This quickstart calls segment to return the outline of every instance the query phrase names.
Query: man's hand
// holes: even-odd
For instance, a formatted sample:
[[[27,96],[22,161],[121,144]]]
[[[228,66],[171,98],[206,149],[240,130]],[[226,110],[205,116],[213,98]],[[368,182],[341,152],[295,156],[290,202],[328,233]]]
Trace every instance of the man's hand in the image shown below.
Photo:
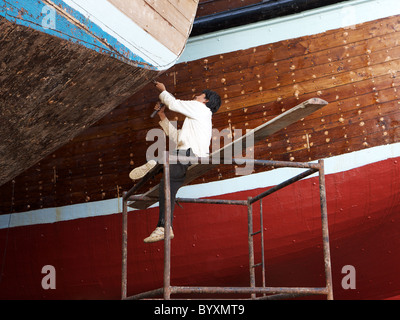
[[[161,105],[160,101],[159,103],[158,101],[154,109],[154,110],[158,110],[158,114],[160,118],[160,120],[164,120],[166,117],[164,110],[165,112],[165,105]]]
[[[154,82],[157,89],[160,93],[167,90],[166,89],[166,88],[164,84],[156,81]]]

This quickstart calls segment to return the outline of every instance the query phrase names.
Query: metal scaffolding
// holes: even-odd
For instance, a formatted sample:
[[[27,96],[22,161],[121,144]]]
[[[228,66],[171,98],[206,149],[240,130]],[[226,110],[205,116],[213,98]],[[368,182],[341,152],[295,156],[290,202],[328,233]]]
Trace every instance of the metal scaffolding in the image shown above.
[[[170,233],[171,215],[169,162],[185,159],[186,164],[194,158],[170,156],[166,151],[163,156],[163,165],[159,164],[152,170],[130,190],[123,195],[122,232],[122,286],[121,291],[122,299],[141,299],[162,296],[167,300],[171,299],[171,295],[178,294],[250,294],[252,299],[285,299],[313,295],[326,295],[328,300],[333,300],[332,276],[328,224],[326,196],[324,166],[324,161],[320,160],[316,163],[306,163],[247,159],[240,159],[241,163],[250,162],[256,165],[275,167],[287,167],[307,169],[306,171],[278,185],[269,189],[254,197],[250,197],[246,200],[193,199],[186,199],[180,198],[175,201],[182,203],[197,203],[208,204],[237,205],[247,207],[248,219],[248,232],[249,266],[250,283],[249,287],[205,287],[175,286],[171,285],[171,246]],[[323,249],[326,287],[266,287],[265,276],[264,241],[262,209],[262,198],[317,172],[319,176],[319,183],[321,214]],[[128,201],[144,201],[149,200],[146,196],[134,195],[145,183],[159,172],[163,166],[164,182],[164,186],[166,207],[165,214],[164,264],[164,282],[162,288],[127,297],[127,249]],[[253,206],[256,202],[260,202],[260,231],[253,232]],[[261,262],[255,265],[254,248],[254,236],[261,234]],[[256,287],[255,270],[258,266],[262,268],[262,287]],[[256,294],[263,295],[257,298]]]

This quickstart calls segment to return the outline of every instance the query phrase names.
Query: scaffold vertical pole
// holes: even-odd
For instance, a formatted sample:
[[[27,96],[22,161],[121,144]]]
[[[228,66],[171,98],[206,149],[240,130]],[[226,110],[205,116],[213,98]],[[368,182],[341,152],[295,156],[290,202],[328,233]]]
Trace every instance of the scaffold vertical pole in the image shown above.
[[[324,160],[319,160],[319,183],[320,193],[321,215],[322,224],[323,244],[324,259],[325,269],[326,283],[326,287],[328,291],[327,298],[329,300],[333,300],[332,272],[331,267],[330,245],[329,234],[328,222],[327,205],[326,197],[325,176]]]
[[[247,208],[248,214],[248,238],[249,256],[249,260],[250,282],[250,287],[255,288],[255,270],[254,255],[254,251],[253,230],[253,215],[252,204],[250,203],[251,197],[249,197],[248,200]],[[251,294],[251,298],[255,299],[256,295],[255,294]]]
[[[121,297],[122,299],[126,299],[127,295],[127,239],[128,235],[127,224],[127,220],[128,216],[127,211],[127,203],[126,196],[127,192],[124,192],[123,195],[122,199],[123,203],[122,218],[122,280]]]
[[[170,273],[171,267],[171,241],[170,237],[171,217],[171,201],[170,178],[169,154],[166,150],[163,157],[164,173],[164,186],[159,187],[164,187],[165,201],[165,215],[164,238],[164,300],[170,300],[171,292],[171,282]]]
[[[266,287],[265,261],[264,244],[264,233],[263,214],[263,199],[261,199],[260,202],[260,222],[261,240],[261,255],[262,263],[261,261],[262,267],[262,279],[263,287]]]

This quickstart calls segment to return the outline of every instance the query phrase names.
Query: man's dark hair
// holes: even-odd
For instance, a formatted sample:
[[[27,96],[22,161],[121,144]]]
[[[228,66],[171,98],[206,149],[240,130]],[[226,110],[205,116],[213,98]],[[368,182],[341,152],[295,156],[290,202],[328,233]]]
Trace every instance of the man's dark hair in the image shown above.
[[[217,112],[219,109],[221,105],[221,99],[219,95],[215,92],[207,89],[208,90],[205,90],[201,93],[204,93],[207,100],[209,100],[206,104],[207,107],[211,110],[213,114]]]

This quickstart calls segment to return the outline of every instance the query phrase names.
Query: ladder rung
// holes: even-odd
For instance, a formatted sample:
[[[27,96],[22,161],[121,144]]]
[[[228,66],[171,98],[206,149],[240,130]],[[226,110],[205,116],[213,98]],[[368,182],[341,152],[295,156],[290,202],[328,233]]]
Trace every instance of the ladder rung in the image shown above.
[[[261,233],[261,229],[260,231],[255,232],[250,235],[253,236],[254,236]]]
[[[261,263],[256,264],[251,267],[254,268],[255,268],[263,265],[262,261]]]

